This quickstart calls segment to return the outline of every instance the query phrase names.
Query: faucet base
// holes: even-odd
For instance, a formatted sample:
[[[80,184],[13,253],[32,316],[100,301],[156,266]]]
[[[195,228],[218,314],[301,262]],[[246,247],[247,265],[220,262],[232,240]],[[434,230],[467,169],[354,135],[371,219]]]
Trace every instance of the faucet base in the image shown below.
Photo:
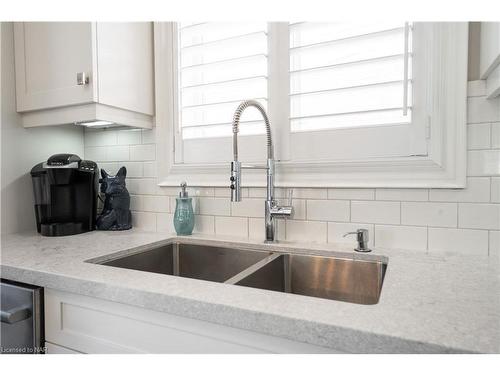
[[[267,244],[275,244],[280,242],[280,241],[276,239],[274,240],[264,240],[264,243]]]
[[[362,253],[367,253],[372,251],[371,249],[367,248],[363,249],[359,248],[355,248],[354,251]]]

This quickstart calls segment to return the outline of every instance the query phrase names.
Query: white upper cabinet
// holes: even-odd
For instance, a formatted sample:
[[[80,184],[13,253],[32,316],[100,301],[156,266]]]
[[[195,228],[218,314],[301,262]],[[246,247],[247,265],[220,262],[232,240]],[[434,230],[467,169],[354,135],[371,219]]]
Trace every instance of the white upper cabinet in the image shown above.
[[[480,71],[481,78],[486,80],[486,93],[489,99],[500,95],[500,22],[481,22]]]
[[[31,22],[33,23],[19,23],[15,25],[16,78],[17,90],[17,111],[22,112],[76,104],[91,103],[94,99],[94,80],[90,79],[87,85],[77,85],[77,72],[83,72],[92,78],[95,69],[93,48],[95,47],[92,37],[95,32],[95,25],[88,23]]]
[[[152,128],[154,116],[154,80],[153,27],[152,23],[145,23],[35,22],[15,23],[14,33],[16,73],[17,111],[23,114],[23,125],[27,127],[73,123],[96,123],[144,128]]]

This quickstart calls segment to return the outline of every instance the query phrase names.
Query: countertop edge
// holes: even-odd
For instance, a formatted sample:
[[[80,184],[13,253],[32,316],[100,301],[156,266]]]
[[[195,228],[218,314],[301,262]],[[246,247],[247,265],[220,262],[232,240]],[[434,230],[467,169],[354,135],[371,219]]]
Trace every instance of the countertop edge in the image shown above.
[[[11,280],[38,285],[46,288],[78,294],[189,318],[270,335],[351,353],[375,353],[380,354],[393,353],[398,354],[413,353],[441,354],[446,353],[477,353],[470,350],[445,346],[376,333],[357,330],[351,328],[304,320],[244,309],[232,306],[213,303],[135,289],[63,275],[56,275],[36,270],[32,270],[0,264],[0,277]],[[197,313],[193,315],[187,307],[196,308]],[[147,301],[157,301],[162,299],[162,303],[151,304]],[[131,292],[138,298],[131,300]],[[331,344],[335,342],[342,342],[340,346]],[[86,284],[87,288],[82,288],[82,283]],[[243,315],[246,319],[237,319]],[[103,291],[98,294],[96,290]]]

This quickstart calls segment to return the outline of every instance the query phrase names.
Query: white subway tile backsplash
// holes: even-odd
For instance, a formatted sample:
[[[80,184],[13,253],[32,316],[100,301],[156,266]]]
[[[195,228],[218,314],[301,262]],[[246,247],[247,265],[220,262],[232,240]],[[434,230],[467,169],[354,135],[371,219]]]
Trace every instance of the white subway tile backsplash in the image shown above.
[[[301,220],[305,220],[306,218],[306,205],[307,201],[302,199],[294,199],[293,201],[292,199],[293,214],[291,218],[289,219]],[[284,205],[288,205],[288,201],[282,200],[279,202]]]
[[[494,203],[500,203],[500,177],[492,177],[491,180],[491,202]]]
[[[215,197],[224,197],[229,198],[231,194],[229,187],[215,187],[214,189],[214,193],[213,193]],[[248,198],[249,196],[249,189],[247,188],[241,188],[241,197],[244,198]]]
[[[125,166],[127,171],[127,177],[131,177],[138,178],[143,177],[143,164],[138,162],[119,162],[117,163],[118,169],[123,166]]]
[[[110,146],[106,147],[106,160],[109,161],[128,161],[129,159],[129,146],[117,145],[119,146]]]
[[[121,164],[118,162],[99,162],[98,165],[99,168],[104,170],[107,174],[111,175],[115,175],[120,167],[121,167]]]
[[[430,189],[430,201],[453,202],[489,202],[490,198],[490,177],[471,177],[467,178],[466,189]]]
[[[274,198],[279,199],[289,199],[290,195],[291,192],[292,194],[292,198],[300,198],[301,192],[300,194],[299,188],[283,188],[279,187],[281,188],[275,188],[274,197]],[[264,197],[266,197],[265,193],[268,189],[264,188]]]
[[[331,243],[347,244],[356,248],[357,244],[356,235],[351,235],[344,237],[345,233],[354,232],[358,229],[367,229],[369,232],[369,238],[368,245],[373,248],[374,244],[374,239],[375,233],[373,224],[348,223],[328,222],[328,242]]]
[[[491,148],[500,148],[500,122],[496,122],[498,123],[492,123],[491,126]]]
[[[188,187],[188,189],[187,190],[190,196],[203,197],[213,197],[214,195],[214,188],[210,187]]]
[[[215,232],[217,235],[221,235],[239,237],[248,237],[248,218],[239,217],[219,216],[215,216]]]
[[[143,162],[143,176],[146,177],[157,177],[157,165],[155,161],[151,161],[153,162]]]
[[[133,227],[141,230],[153,232],[157,231],[157,225],[156,220],[157,218],[156,213],[146,212],[132,211],[132,223]]]
[[[230,192],[229,188],[225,188],[217,187],[214,190],[214,196],[217,197],[225,197],[229,198],[231,193]],[[243,188],[241,192],[243,193]]]
[[[252,217],[256,218],[263,217],[264,215],[265,201],[261,199],[256,199],[246,198],[248,199],[243,199],[239,202],[231,202],[231,215],[233,216]],[[224,198],[225,201],[229,201],[229,199]]]
[[[392,248],[406,249],[421,250],[425,251],[427,248],[427,228],[423,227],[404,226],[375,225],[375,246],[379,247]]]
[[[376,200],[389,201],[429,201],[429,189],[376,189]]]
[[[375,199],[375,189],[357,189],[339,188],[334,189],[328,189],[328,199],[340,199],[345,200],[343,199],[352,200],[371,200]]]
[[[447,252],[477,255],[488,255],[488,231],[484,230],[456,229],[440,228],[429,228],[429,252]]]
[[[157,188],[156,184],[156,180],[152,179],[133,179],[131,178],[126,180],[127,188],[130,194],[153,195],[156,193]]]
[[[173,187],[157,186],[156,191],[156,195],[163,195],[174,196],[178,196],[180,189],[180,187]]]
[[[154,144],[155,142],[155,135],[156,129],[150,129],[152,130],[144,129],[142,131],[142,144]]]
[[[254,240],[265,241],[265,226],[263,218],[249,218],[249,238]],[[275,235],[278,240],[286,240],[286,225],[285,220],[277,220],[276,225],[276,230]]]
[[[400,224],[400,203],[398,202],[361,201],[351,201],[351,222],[387,224]]]
[[[117,145],[117,131],[112,130],[90,129],[85,129],[84,141],[85,147],[96,146],[102,146]]]
[[[157,229],[156,227],[157,232],[171,233],[175,233],[175,228],[173,222],[173,214],[169,213],[158,213],[156,214],[157,220]]]
[[[168,196],[164,196],[146,195],[143,198],[143,211],[154,212],[171,212],[170,207],[170,200]]]
[[[94,161],[98,163],[101,162],[106,161],[106,147],[85,147],[84,149],[85,155],[85,159]]]
[[[118,131],[117,134],[117,144],[120,145],[129,145],[140,144],[141,142],[141,130],[137,130],[133,129],[135,130],[126,130]]]
[[[346,222],[350,220],[350,202],[345,200],[307,200],[307,220],[330,221],[344,221]]]
[[[405,225],[431,226],[446,227],[457,227],[457,203],[443,203],[421,202],[401,202],[401,223]]]
[[[142,200],[144,196],[140,195],[130,195],[130,210],[133,211],[142,211],[143,209],[142,204]]]
[[[467,168],[467,176],[500,176],[500,150],[481,150],[479,151],[468,151]]]
[[[266,188],[262,187],[250,187],[252,188],[247,188],[248,190],[248,196],[252,198],[265,198],[267,193],[267,192]],[[279,197],[277,195],[278,191],[277,190],[279,189],[275,189],[275,197]]]
[[[485,229],[500,230],[500,204],[489,204],[459,203],[459,217],[458,226],[461,228]]]
[[[489,231],[489,255],[496,258],[500,259],[500,231]]]
[[[286,239],[289,241],[306,242],[323,243],[327,242],[327,222],[307,221],[286,220]]]
[[[290,190],[293,190],[292,199],[327,199],[327,189],[305,188],[275,188],[274,198],[281,199],[288,199]],[[248,189],[248,196],[254,198],[265,198],[267,194],[267,189],[264,187],[252,187]]]
[[[474,123],[497,122],[500,121],[500,110],[499,99],[493,99],[487,100],[483,97],[469,97],[468,100],[467,123],[471,124]]]
[[[146,145],[134,145],[130,146],[130,160],[137,161],[151,161],[156,159],[156,148],[154,144],[148,144]]]
[[[230,200],[225,198],[200,197],[199,199],[198,197],[199,213],[202,215],[214,215],[229,216],[231,212]]]
[[[478,149],[486,149],[490,148],[491,142],[490,135],[491,125],[488,123],[484,123],[480,124],[472,124],[467,126],[467,141],[469,150]]]
[[[213,216],[196,215],[195,218],[195,223],[193,231],[193,233],[198,233],[211,234],[215,233],[215,220]]]
[[[228,188],[218,188],[218,187],[214,189],[214,196],[218,197],[222,197],[229,198],[231,195],[231,193]],[[242,188],[242,192],[243,194],[243,190]]]
[[[293,198],[300,199],[327,199],[327,189],[325,188],[294,188],[293,191]],[[285,198],[288,189],[280,189],[282,190],[282,194],[279,198]]]

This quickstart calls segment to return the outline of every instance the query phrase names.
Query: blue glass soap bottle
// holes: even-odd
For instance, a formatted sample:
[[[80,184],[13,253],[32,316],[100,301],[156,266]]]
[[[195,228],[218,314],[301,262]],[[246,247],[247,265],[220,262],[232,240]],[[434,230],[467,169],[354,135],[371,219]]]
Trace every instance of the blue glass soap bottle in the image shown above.
[[[176,207],[174,217],[174,225],[177,235],[191,235],[194,227],[194,215],[192,203],[192,198],[187,196],[189,195],[186,190],[187,186],[187,182],[182,182],[180,186],[181,186],[181,191],[176,199]]]

